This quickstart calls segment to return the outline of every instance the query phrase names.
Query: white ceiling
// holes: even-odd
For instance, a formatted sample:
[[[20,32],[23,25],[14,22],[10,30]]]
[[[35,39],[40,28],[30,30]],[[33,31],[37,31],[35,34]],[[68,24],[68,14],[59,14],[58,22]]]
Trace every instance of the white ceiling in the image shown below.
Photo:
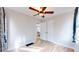
[[[60,14],[72,11],[74,11],[74,7],[47,7],[46,11],[47,10],[54,11],[54,14],[47,14],[46,13],[45,18],[49,18]],[[8,9],[15,10],[15,11],[23,13],[29,16],[36,17],[34,18],[42,19],[42,17],[40,16],[33,16],[33,15],[38,13],[36,12],[31,10],[27,7],[7,7]],[[38,7],[33,7],[36,8],[38,9]]]

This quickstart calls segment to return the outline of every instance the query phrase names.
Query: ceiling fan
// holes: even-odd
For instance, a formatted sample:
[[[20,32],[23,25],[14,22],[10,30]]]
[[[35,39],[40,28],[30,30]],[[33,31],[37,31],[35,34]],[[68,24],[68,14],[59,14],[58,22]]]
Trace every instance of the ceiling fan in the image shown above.
[[[36,16],[39,15],[44,18],[45,17],[44,14],[53,14],[55,12],[53,11],[45,11],[47,7],[40,7],[40,9],[38,10],[32,7],[29,7],[29,9],[35,11],[39,13],[36,14],[32,16]]]

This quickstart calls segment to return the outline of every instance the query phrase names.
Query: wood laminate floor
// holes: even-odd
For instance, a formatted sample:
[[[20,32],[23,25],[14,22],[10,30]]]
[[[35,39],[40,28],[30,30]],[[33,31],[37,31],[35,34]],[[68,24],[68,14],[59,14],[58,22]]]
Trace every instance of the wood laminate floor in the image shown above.
[[[34,45],[32,45],[33,47],[40,47],[43,48],[40,52],[74,52],[74,49],[73,48],[64,47],[66,47],[52,43],[48,41],[45,41],[43,39],[40,44],[34,44]],[[30,47],[24,47],[25,48],[25,50],[18,50],[18,49],[17,50],[8,50],[7,52],[28,52],[26,49]],[[21,48],[23,48],[22,46]],[[32,47],[31,47],[32,48]],[[26,51],[25,51],[26,50]],[[30,51],[29,52],[30,52]],[[39,52],[39,51],[38,52]]]

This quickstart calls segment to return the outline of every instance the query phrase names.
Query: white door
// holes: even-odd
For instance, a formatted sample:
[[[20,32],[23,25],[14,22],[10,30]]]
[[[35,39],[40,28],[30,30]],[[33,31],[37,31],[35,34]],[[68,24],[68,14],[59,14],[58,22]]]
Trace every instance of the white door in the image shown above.
[[[47,25],[46,21],[41,23],[40,32],[41,39],[46,40],[47,40]]]

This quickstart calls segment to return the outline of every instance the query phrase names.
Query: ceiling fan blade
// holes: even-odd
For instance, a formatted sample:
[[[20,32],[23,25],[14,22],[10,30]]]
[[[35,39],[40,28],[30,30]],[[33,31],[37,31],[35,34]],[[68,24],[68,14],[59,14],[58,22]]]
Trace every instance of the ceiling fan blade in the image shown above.
[[[53,11],[45,11],[44,14],[53,14],[55,12]]]
[[[40,12],[46,11],[44,10],[48,7],[39,7],[43,10]]]
[[[34,8],[30,7],[28,8],[31,9],[31,10],[39,12],[40,11]]]
[[[38,14],[34,14],[36,15],[32,15],[35,16],[40,15]]]

